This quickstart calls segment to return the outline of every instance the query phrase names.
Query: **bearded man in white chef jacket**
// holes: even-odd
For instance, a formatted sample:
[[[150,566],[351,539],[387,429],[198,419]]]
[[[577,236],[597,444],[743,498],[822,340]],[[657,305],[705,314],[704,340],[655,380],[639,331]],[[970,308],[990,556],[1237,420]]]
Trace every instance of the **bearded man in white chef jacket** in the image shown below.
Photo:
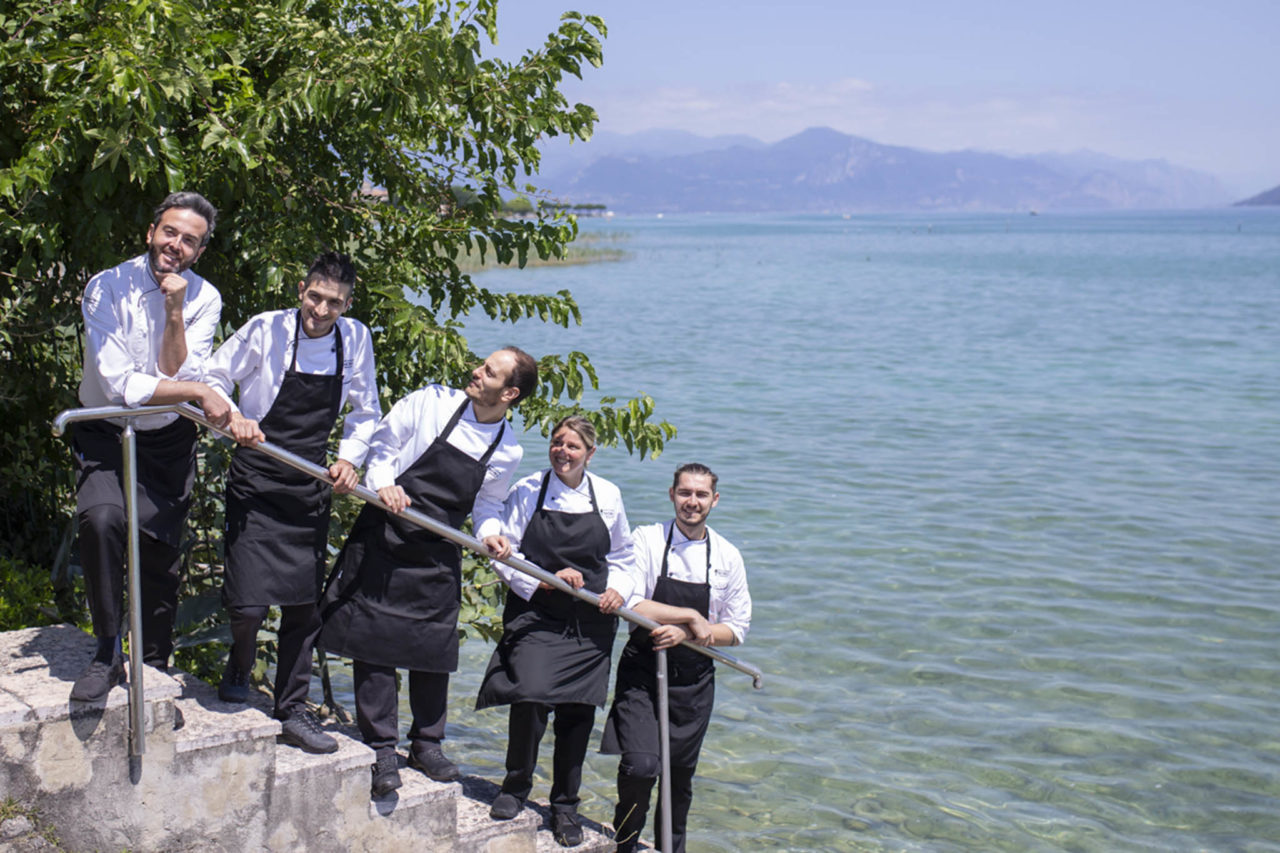
[[[217,209],[197,192],[172,193],[155,209],[144,253],[92,277],[85,288],[81,308],[85,324],[84,368],[78,397],[85,407],[161,405],[191,401],[200,405],[211,422],[223,426],[231,415],[228,404],[202,381],[220,316],[222,298],[213,285],[189,269],[206,249],[216,224]],[[77,525],[82,569],[97,647],[94,658],[74,683],[70,697],[73,702],[99,703],[125,678],[121,642],[125,552],[127,540],[121,436],[126,419],[84,421],[74,426],[71,436],[77,471]],[[196,424],[173,413],[135,417],[142,623],[141,648],[130,649],[150,665],[166,670],[172,647],[172,631],[181,575],[181,544],[195,473]]]
[[[239,443],[228,473],[225,518],[226,566],[223,599],[230,616],[233,643],[219,688],[221,701],[245,703],[255,659],[257,634],[271,606],[280,607],[274,715],[283,725],[278,740],[312,753],[331,753],[339,747],[306,706],[310,684],[312,651],[321,626],[317,605],[326,564],[331,492],[348,493],[354,489],[381,414],[370,330],[362,323],[344,315],[352,303],[357,271],[347,255],[333,251],[319,254],[298,286],[298,307],[256,315],[219,348],[210,363],[207,381],[229,401],[234,387],[239,384],[239,399],[228,428]],[[324,483],[251,447],[264,440],[327,469],[331,483]],[[334,464],[327,464],[330,434],[345,408],[343,434]]]

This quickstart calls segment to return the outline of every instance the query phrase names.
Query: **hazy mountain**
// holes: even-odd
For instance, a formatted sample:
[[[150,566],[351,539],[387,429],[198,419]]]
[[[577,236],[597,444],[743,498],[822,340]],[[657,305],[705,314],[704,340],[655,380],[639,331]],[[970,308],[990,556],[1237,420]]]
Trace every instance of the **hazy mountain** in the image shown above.
[[[1163,160],[1130,161],[1087,150],[1081,150],[1070,153],[1050,153],[1034,155],[1030,158],[1064,174],[1073,176],[1083,183],[1100,187],[1109,186],[1114,197],[1119,201],[1115,206],[1125,208],[1188,208],[1217,206],[1227,203],[1228,194],[1217,178],[1204,173],[1173,165]]]
[[[974,151],[940,153],[879,143],[817,127],[770,145],[745,137],[702,138],[679,132],[652,132],[627,136],[601,134],[590,142],[548,150],[539,184],[574,203],[604,203],[618,211],[812,211],[1118,209],[1218,206],[1230,197],[1214,177],[1158,161],[1125,161],[1089,152],[1021,157]]]
[[[657,129],[628,134],[601,132],[596,134],[587,142],[571,142],[565,137],[554,137],[541,146],[542,158],[540,174],[544,176],[571,174],[594,161],[609,156],[649,156],[654,157],[679,156],[723,149],[738,146],[764,148],[765,143],[744,135],[723,135],[704,137],[686,131]]]
[[[1242,201],[1236,202],[1235,206],[1257,206],[1280,205],[1280,185],[1271,189],[1252,197]]]

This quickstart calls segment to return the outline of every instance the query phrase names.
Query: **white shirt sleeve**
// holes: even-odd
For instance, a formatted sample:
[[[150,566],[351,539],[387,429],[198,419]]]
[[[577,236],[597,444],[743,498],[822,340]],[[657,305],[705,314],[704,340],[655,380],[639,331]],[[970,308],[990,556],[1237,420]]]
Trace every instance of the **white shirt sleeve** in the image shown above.
[[[535,509],[542,476],[540,472],[524,478],[513,487],[504,502],[501,523],[501,532],[510,540],[514,556],[525,559],[520,547],[524,533]],[[516,594],[527,602],[540,585],[538,579],[495,560],[492,565],[496,574]]]
[[[394,484],[399,472],[397,464],[402,448],[409,443],[414,427],[418,422],[415,416],[419,408],[418,403],[423,392],[417,390],[395,403],[392,408],[379,422],[370,440],[367,460],[366,485],[375,491]]]
[[[186,328],[187,357],[172,379],[179,381],[203,381],[207,363],[212,354],[214,337],[220,320],[221,308],[221,295],[205,282],[201,289],[212,290],[211,297],[199,301],[187,300],[184,306],[184,320]],[[192,274],[184,273],[190,290]]]
[[[661,554],[665,541],[662,524],[637,526],[632,533],[635,568],[635,582],[631,594],[627,597],[626,606],[632,610],[640,602],[651,597],[660,571]]]
[[[719,554],[714,558],[715,570],[711,582],[710,621],[728,626],[735,636],[738,644],[743,643],[749,630],[752,614],[752,601],[749,593],[745,568],[740,552],[723,538],[709,531],[708,535],[715,536],[714,545]]]
[[[351,384],[345,400],[349,407],[343,421],[343,437],[339,445],[338,458],[349,462],[358,468],[365,462],[370,450],[370,444],[382,414],[377,385],[376,368],[371,337],[366,327],[353,323],[350,337],[357,346],[353,356]]]
[[[121,315],[129,310],[113,285],[124,276],[123,265],[94,276],[86,287],[81,306],[86,332],[86,362],[95,365],[103,389],[109,402],[134,407],[142,405],[155,393],[160,377],[136,370],[134,356],[130,353],[124,330],[129,326],[128,318]],[[122,284],[119,288],[127,294],[127,288]]]
[[[208,361],[204,380],[238,412],[239,408],[232,399],[236,385],[247,380],[256,372],[261,370],[262,360],[262,350],[261,339],[264,326],[259,318],[255,317],[246,323],[221,345]]]
[[[616,513],[609,527],[611,549],[607,555],[608,569],[607,587],[617,591],[624,602],[628,601],[639,584],[637,580],[638,573],[630,529],[619,491],[610,484],[610,488],[616,503]]]

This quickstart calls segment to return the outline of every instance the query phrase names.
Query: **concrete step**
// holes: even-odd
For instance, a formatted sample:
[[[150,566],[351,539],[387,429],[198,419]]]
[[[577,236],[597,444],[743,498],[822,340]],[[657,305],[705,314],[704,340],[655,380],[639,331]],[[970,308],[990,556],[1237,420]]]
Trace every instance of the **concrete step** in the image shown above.
[[[255,690],[248,705],[223,704],[213,687],[183,672],[145,671],[146,751],[141,757],[129,757],[128,691],[115,687],[99,707],[72,707],[69,688],[94,653],[94,638],[68,625],[0,634],[0,795],[39,809],[43,823],[52,826],[66,849],[108,849],[244,851],[381,851],[409,849],[439,853],[557,853],[563,849],[552,839],[548,809],[533,802],[512,821],[494,821],[487,815],[498,786],[474,776],[452,783],[436,783],[400,761],[403,786],[390,796],[371,801],[369,789],[372,755],[352,726],[325,723],[340,745],[336,753],[315,756],[275,742],[281,725],[271,718],[271,698]],[[576,853],[614,850],[614,846],[601,825],[584,820],[585,840]]]
[[[219,703],[214,689],[182,672],[167,674],[149,667],[144,670],[145,752],[140,756],[130,756],[128,687],[114,687],[102,703],[88,706],[69,701],[71,685],[92,657],[96,644],[92,637],[69,625],[0,633],[0,793],[39,808],[44,823],[55,827],[60,841],[69,849],[192,849],[237,851],[261,849],[269,826],[264,804],[274,784],[277,723],[260,712]]]
[[[531,800],[526,802],[524,809],[512,821],[496,821],[488,816],[490,806],[500,789],[497,784],[478,777],[465,777],[462,781],[462,797],[459,801],[459,832],[462,837],[462,828],[469,823],[502,826],[526,823],[533,831],[533,843],[530,847],[494,848],[504,852],[508,850],[532,853],[563,853],[568,850],[578,853],[602,853],[616,850],[610,831],[598,823],[584,817],[582,823],[584,839],[582,844],[571,848],[562,847],[554,839],[551,826],[551,813],[548,806]],[[490,847],[460,847],[461,850],[489,853]]]

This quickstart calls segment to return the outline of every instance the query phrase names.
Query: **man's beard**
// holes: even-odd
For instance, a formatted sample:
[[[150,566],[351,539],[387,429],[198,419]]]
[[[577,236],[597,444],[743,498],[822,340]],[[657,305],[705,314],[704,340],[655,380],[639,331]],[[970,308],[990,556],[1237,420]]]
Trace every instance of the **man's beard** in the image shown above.
[[[171,273],[180,274],[190,268],[192,263],[176,262],[176,269],[164,269],[161,265],[162,260],[166,266],[174,262],[165,256],[162,247],[152,243],[148,248],[148,258],[151,271],[157,276]]]

